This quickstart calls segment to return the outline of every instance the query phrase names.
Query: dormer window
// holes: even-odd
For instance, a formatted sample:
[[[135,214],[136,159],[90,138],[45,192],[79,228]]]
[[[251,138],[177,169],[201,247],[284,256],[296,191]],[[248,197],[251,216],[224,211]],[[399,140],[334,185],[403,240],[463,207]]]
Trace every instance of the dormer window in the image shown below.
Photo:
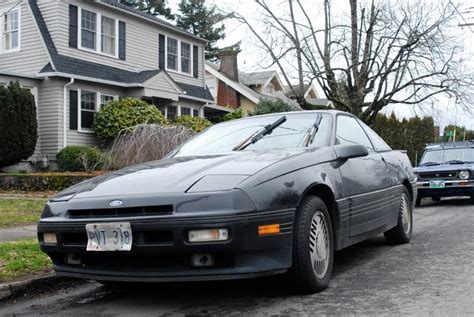
[[[20,8],[10,9],[2,14],[0,13],[0,29],[2,37],[0,48],[0,53],[6,53],[20,50]]]
[[[79,41],[81,49],[90,50],[102,54],[117,57],[117,47],[118,41],[116,40],[118,37],[117,33],[118,29],[118,21],[96,12],[89,11],[81,8],[80,13]]]

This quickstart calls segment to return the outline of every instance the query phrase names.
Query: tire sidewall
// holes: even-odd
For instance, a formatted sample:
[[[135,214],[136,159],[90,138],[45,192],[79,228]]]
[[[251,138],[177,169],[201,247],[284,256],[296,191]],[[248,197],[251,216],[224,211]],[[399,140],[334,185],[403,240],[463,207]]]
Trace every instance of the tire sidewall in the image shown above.
[[[331,219],[329,213],[325,204],[319,197],[309,196],[302,203],[298,211],[296,226],[293,262],[294,269],[298,271],[299,273],[300,280],[307,283],[306,288],[313,292],[321,290],[327,287],[331,278],[334,260],[334,238]],[[321,279],[316,276],[314,272],[309,246],[311,223],[313,217],[317,210],[321,211],[325,219],[327,227],[329,239],[329,258],[328,267],[325,276]]]

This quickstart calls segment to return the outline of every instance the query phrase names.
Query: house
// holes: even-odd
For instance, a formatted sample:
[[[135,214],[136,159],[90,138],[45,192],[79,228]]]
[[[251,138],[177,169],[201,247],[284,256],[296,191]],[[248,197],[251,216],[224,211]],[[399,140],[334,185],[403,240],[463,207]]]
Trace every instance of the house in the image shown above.
[[[220,63],[216,64],[206,61],[205,68],[206,83],[214,99],[215,103],[219,106],[234,109],[241,108],[248,112],[254,111],[257,104],[263,99],[275,100],[280,99],[291,105],[296,109],[301,109],[297,102],[285,96],[285,88],[279,77],[278,73],[273,70],[266,71],[244,72],[238,70],[237,56],[240,51],[232,50],[220,52],[219,57]]]
[[[54,160],[58,151],[69,145],[96,145],[97,141],[92,132],[93,115],[104,103],[122,96],[137,97],[157,106],[169,120],[181,115],[206,116],[207,112],[229,111],[214,105],[214,100],[206,85],[204,65],[204,40],[180,29],[173,25],[142,12],[120,4],[118,0],[63,0],[59,1],[41,0],[3,0],[0,4],[0,84],[17,81],[34,94],[37,105],[38,131],[39,137],[35,153],[29,161]]]

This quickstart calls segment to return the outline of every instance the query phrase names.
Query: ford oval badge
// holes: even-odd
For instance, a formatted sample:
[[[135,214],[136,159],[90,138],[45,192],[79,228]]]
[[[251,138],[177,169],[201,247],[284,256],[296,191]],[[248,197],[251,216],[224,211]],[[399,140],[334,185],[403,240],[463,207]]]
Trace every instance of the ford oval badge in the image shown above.
[[[122,205],[123,203],[123,201],[121,200],[114,200],[109,202],[109,206],[113,207],[117,207]]]

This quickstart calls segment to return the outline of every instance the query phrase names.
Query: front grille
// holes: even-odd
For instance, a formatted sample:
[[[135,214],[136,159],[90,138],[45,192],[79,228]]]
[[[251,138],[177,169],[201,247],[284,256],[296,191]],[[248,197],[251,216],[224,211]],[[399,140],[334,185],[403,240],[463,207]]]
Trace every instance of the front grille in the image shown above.
[[[160,206],[151,206],[139,207],[119,208],[95,209],[68,210],[67,215],[70,218],[95,218],[120,217],[135,217],[146,216],[167,215],[171,215],[173,211],[173,205],[162,205]]]
[[[420,173],[419,176],[420,179],[435,179],[450,180],[457,179],[458,177],[458,172],[456,171],[449,171],[447,172],[432,172]]]

